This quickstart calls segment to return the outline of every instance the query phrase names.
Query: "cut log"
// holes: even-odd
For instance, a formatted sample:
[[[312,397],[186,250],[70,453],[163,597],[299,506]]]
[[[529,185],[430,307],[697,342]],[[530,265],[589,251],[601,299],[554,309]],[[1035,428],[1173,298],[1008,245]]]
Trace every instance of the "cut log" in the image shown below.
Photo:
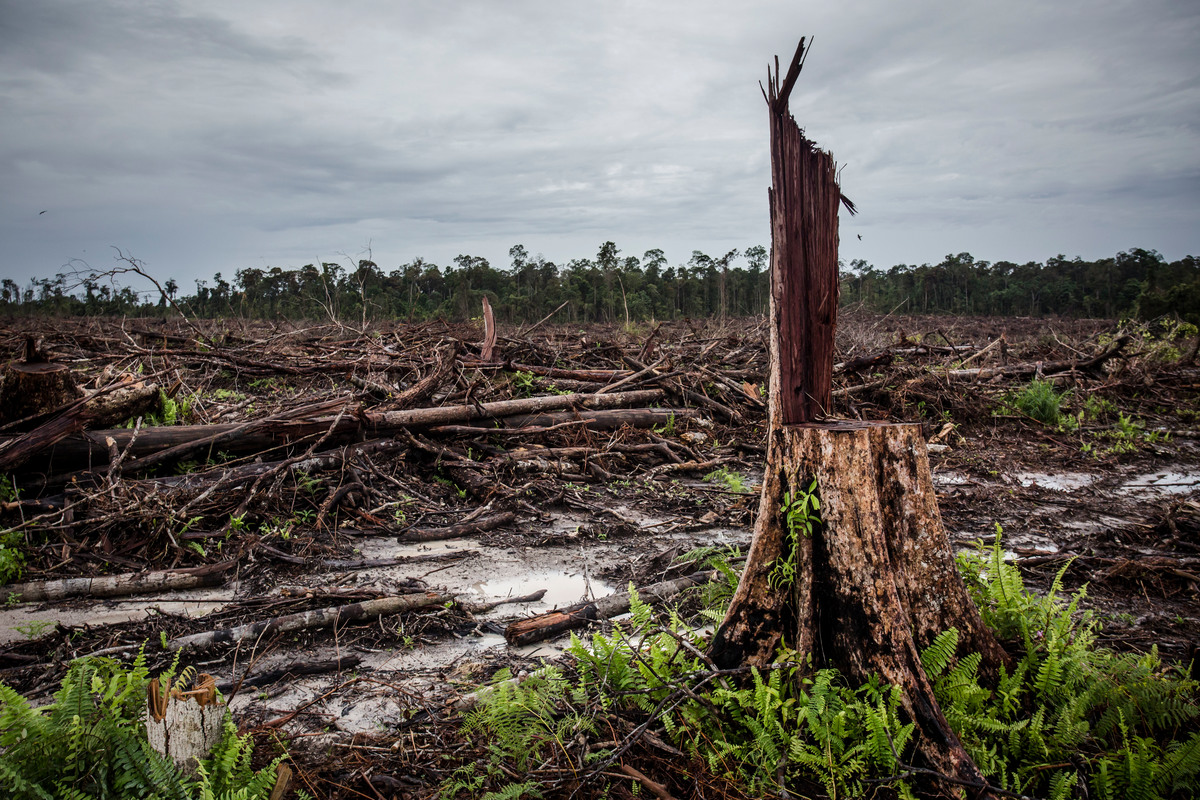
[[[425,592],[384,598],[294,614],[232,628],[209,631],[176,638],[167,642],[167,649],[203,651],[219,644],[235,644],[246,640],[270,637],[278,633],[323,627],[330,627],[346,622],[435,606],[451,601],[452,597],[433,592]]]
[[[573,425],[595,431],[617,430],[625,426],[647,429],[669,425],[675,420],[696,419],[701,416],[696,409],[682,408],[643,408],[599,411],[554,412],[532,415],[518,415],[504,418],[499,421],[504,427],[494,427],[447,425],[436,426],[430,429],[431,434],[449,434],[517,436],[541,434]]]
[[[625,408],[647,404],[662,399],[662,390],[641,390],[619,393],[553,395],[492,402],[483,404],[382,412],[364,415],[370,428],[375,432],[410,427],[420,427],[467,422],[473,420],[525,415],[568,409],[602,409]]]
[[[136,381],[120,385],[109,391],[101,391],[88,398],[84,405],[87,418],[87,426],[100,428],[120,424],[139,416],[149,413],[158,406],[160,390],[158,384]]]
[[[505,632],[506,641],[515,646],[526,645],[552,638],[572,630],[583,628],[593,622],[617,616],[628,611],[630,607],[630,595],[628,591],[619,591],[593,601],[579,603],[564,609],[549,612],[517,621],[509,625]],[[674,597],[687,588],[712,580],[718,575],[712,571],[702,571],[680,578],[651,585],[637,590],[641,599],[662,602]]]
[[[58,600],[70,597],[116,597],[218,585],[224,580],[224,573],[236,566],[236,562],[229,561],[197,568],[135,573],[127,573],[115,575],[30,582],[0,587],[0,596],[11,602],[29,602]]]
[[[603,394],[576,394],[544,396],[471,405],[345,414],[335,421],[327,402],[320,411],[311,409],[295,409],[273,418],[240,424],[168,426],[140,430],[129,455],[136,460],[125,463],[125,473],[163,464],[168,460],[194,457],[219,449],[235,452],[256,452],[326,436],[330,445],[347,442],[363,435],[376,436],[394,435],[401,430],[575,409],[619,409],[642,406],[662,399],[663,391],[655,389]],[[43,450],[53,444],[51,456],[60,470],[79,464],[103,465],[107,463],[109,450],[105,440],[111,438],[119,450],[124,450],[133,438],[133,432],[126,429],[91,430],[85,436],[67,435],[79,431],[76,427],[39,446]],[[0,455],[11,450],[22,437],[0,437]],[[22,457],[27,459],[38,452],[22,447]],[[169,448],[178,448],[169,454],[151,456]]]

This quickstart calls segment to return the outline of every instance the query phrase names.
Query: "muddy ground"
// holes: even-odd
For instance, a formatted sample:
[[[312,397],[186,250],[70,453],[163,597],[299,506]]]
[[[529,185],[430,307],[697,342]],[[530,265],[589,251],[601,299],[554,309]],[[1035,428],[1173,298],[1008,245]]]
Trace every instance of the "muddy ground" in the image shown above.
[[[394,595],[435,592],[439,601],[424,609],[312,630],[264,634],[182,655],[224,687],[239,725],[256,732],[264,751],[285,740],[295,757],[298,787],[317,797],[428,797],[451,772],[442,756],[470,751],[455,731],[449,704],[502,667],[528,669],[560,652],[564,639],[511,648],[503,637],[509,622],[634,584],[640,587],[691,571],[677,557],[699,546],[749,545],[764,454],[766,351],[762,320],[611,327],[546,325],[530,331],[501,324],[493,355],[482,359],[483,326],[379,324],[362,331],[336,324],[31,319],[0,322],[0,345],[16,360],[31,336],[87,390],[134,384],[158,385],[175,403],[143,411],[139,434],[98,432],[85,419],[55,445],[22,455],[0,500],[9,546],[23,553],[21,582],[202,567],[215,570],[215,585],[125,597],[82,597],[23,603],[11,584],[0,614],[0,680],[39,701],[48,699],[70,659],[96,652],[129,660],[141,647],[155,667],[171,662],[173,640],[191,634]],[[1044,588],[1067,561],[1066,587],[1088,586],[1087,605],[1105,618],[1104,641],[1115,648],[1150,649],[1187,663],[1200,639],[1200,378],[1194,336],[1103,321],[881,317],[849,313],[839,322],[835,416],[921,423],[930,442],[930,460],[946,529],[963,549],[992,542],[1000,525],[1004,546],[1031,585]],[[591,418],[572,412],[379,427],[386,412],[597,392],[613,394],[660,389],[661,397]],[[153,427],[255,423],[180,458],[153,462],[138,443]],[[1046,425],[1018,410],[1012,398],[1040,374],[1064,392],[1065,424]],[[0,429],[0,455],[11,452],[61,410]],[[545,589],[540,601],[484,606]]]

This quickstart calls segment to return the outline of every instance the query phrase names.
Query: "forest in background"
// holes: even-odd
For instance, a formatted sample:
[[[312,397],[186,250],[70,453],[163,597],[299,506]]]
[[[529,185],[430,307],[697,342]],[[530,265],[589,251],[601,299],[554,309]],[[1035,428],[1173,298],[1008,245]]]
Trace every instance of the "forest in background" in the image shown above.
[[[378,319],[468,319],[479,314],[481,297],[488,297],[500,322],[530,323],[563,308],[559,319],[572,322],[612,322],[756,315],[765,313],[769,297],[769,252],[760,245],[713,256],[695,250],[686,264],[670,265],[661,249],[648,250],[640,257],[624,254],[610,240],[601,245],[595,257],[555,264],[517,244],[509,249],[510,265],[499,268],[480,256],[460,255],[444,267],[419,258],[388,271],[369,259],[280,267],[238,269],[230,281],[217,272],[211,280],[197,280],[194,294],[182,293],[174,278],[162,282],[162,292],[140,293],[120,282],[129,269],[68,271],[21,286],[11,279],[0,280],[0,306],[6,314],[93,315],[150,314],[168,309],[168,299],[200,317]],[[841,266],[841,304],[873,311],[994,316],[1140,317],[1149,319],[1170,313],[1200,325],[1200,259],[1192,255],[1170,263],[1155,251],[1135,248],[1093,262],[1059,255],[1041,262],[980,261],[968,253],[947,256],[939,264],[899,265],[883,270],[858,259]],[[152,269],[122,256],[126,264]]]

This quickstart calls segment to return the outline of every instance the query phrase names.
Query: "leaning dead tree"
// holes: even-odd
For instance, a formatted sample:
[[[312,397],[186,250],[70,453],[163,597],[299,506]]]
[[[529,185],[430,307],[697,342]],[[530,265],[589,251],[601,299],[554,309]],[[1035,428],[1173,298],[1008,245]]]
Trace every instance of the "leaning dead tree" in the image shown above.
[[[995,670],[1008,658],[983,623],[958,572],[941,520],[919,425],[829,420],[837,298],[838,205],[854,208],[840,193],[834,160],[805,137],[788,110],[788,100],[807,51],[803,39],[781,83],[778,60],[764,92],[770,111],[772,171],[771,351],[767,461],[755,532],[744,572],[726,617],[713,638],[710,653],[718,667],[770,664],[781,643],[812,659],[812,668],[835,667],[853,684],[875,675],[904,690],[903,710],[918,729],[915,761],[948,779],[929,790],[951,792],[964,786],[986,787],[986,783],[941,712],[918,654],[941,632],[956,627],[962,649],[983,654],[984,670]],[[819,496],[819,512],[810,500]]]

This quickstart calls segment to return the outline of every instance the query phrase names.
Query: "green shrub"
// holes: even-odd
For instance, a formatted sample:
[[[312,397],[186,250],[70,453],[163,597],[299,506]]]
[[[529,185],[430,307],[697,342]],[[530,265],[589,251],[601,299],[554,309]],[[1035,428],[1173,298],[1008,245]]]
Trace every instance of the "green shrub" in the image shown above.
[[[722,466],[717,469],[710,472],[704,476],[704,480],[711,483],[724,485],[730,492],[742,494],[745,493],[750,493],[750,489],[747,485],[744,476],[737,472],[729,469],[727,466]]]
[[[0,584],[12,583],[18,581],[24,573],[25,556],[23,547],[25,543],[23,534],[19,531],[10,531],[0,535]]]
[[[1061,417],[1062,402],[1067,394],[1057,392],[1052,382],[1036,379],[1025,388],[1011,397],[1011,404],[1024,414],[1047,425],[1055,425],[1059,423]]]
[[[1121,654],[1095,646],[1099,624],[1091,613],[1079,611],[1087,589],[1081,589],[1066,603],[1059,599],[1067,566],[1062,567],[1045,597],[1026,590],[1018,569],[1005,562],[999,534],[990,551],[963,559],[968,582],[986,623],[1000,638],[1017,643],[1024,654],[1011,671],[1002,670],[995,689],[982,687],[977,673],[981,660],[977,653],[953,661],[958,632],[948,631],[922,656],[942,710],[985,777],[1006,790],[1039,796],[1084,796],[1085,781],[1095,796],[1107,798],[1161,798],[1194,796],[1200,789],[1200,733],[1196,733],[1198,684],[1178,668],[1164,665],[1155,649],[1145,654]]]

